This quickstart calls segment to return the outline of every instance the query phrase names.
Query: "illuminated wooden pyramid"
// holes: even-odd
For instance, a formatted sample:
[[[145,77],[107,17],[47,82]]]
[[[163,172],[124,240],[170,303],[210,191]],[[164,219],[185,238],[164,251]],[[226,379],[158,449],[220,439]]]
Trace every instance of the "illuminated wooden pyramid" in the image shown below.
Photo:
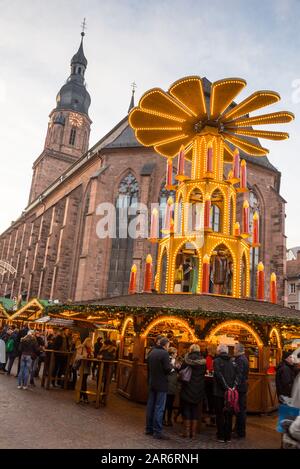
[[[274,91],[257,91],[237,105],[233,104],[234,97],[246,86],[246,81],[238,78],[223,79],[212,84],[209,103],[205,96],[201,77],[191,76],[178,80],[165,92],[157,87],[142,95],[138,106],[131,111],[129,121],[138,141],[145,146],[153,146],[157,153],[168,158],[168,169],[172,166],[172,159],[178,155],[176,195],[174,207],[171,202],[167,205],[167,224],[164,238],[157,240],[159,244],[156,281],[156,290],[167,293],[186,292],[224,294],[236,297],[247,297],[250,293],[250,246],[258,246],[258,219],[254,218],[254,232],[249,243],[249,207],[246,197],[243,206],[243,220],[241,228],[236,220],[237,192],[247,192],[245,159],[240,162],[237,148],[250,155],[259,157],[267,154],[268,150],[252,142],[248,137],[255,137],[277,140],[289,138],[286,132],[253,130],[252,126],[290,122],[294,117],[292,113],[281,111],[250,118],[248,113],[280,101],[280,96]],[[232,164],[232,171],[225,177],[224,163]],[[190,170],[187,176],[185,169],[185,160],[190,160]]]

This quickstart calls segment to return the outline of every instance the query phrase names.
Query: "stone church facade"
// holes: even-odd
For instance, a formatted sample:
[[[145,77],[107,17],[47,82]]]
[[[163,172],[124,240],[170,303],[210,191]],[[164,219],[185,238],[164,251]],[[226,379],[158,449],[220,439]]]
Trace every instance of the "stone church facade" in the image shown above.
[[[162,218],[168,194],[164,187],[166,161],[150,148],[144,148],[137,141],[129,125],[127,116],[89,150],[89,140],[91,120],[88,114],[91,99],[86,89],[84,79],[87,63],[81,42],[79,49],[72,59],[70,76],[58,94],[55,109],[51,112],[43,152],[34,163],[32,182],[28,205],[19,218],[0,237],[0,260],[7,262],[16,269],[16,273],[6,272],[0,276],[0,295],[12,298],[21,296],[26,300],[35,297],[63,302],[93,300],[127,293],[130,270],[133,263],[137,265],[137,289],[142,291],[145,260],[149,252],[155,260],[157,247],[143,238],[133,239],[129,237],[99,238],[97,231],[101,217],[99,206],[104,203],[114,204],[117,215],[121,208],[133,206],[139,201],[149,207],[153,203],[161,203],[160,213]],[[255,267],[260,260],[265,264],[266,279],[275,271],[278,277],[278,299],[286,304],[286,271],[285,202],[280,194],[280,172],[265,158],[252,158],[242,154],[247,161],[250,208],[253,214],[256,209],[260,212],[260,225],[261,247],[252,254],[252,295],[255,295]],[[207,94],[209,90],[210,81],[205,80]],[[266,299],[270,285],[266,281]],[[121,230],[120,221],[116,222],[116,228]]]

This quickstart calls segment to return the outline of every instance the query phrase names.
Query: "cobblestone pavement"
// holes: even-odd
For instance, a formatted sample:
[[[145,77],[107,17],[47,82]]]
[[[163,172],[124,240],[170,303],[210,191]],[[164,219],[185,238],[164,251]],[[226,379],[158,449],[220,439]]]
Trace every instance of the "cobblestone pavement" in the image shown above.
[[[0,374],[0,410],[1,414],[0,447],[9,449],[22,448],[92,448],[115,449],[119,448],[144,449],[179,449],[220,448],[249,449],[280,448],[280,435],[275,431],[276,421],[276,416],[248,417],[248,435],[246,440],[240,441],[234,440],[227,445],[215,442],[215,429],[204,426],[196,441],[187,441],[179,436],[181,428],[180,424],[166,430],[171,438],[169,441],[160,441],[144,435],[145,406],[131,402],[121,397],[113,390],[110,397],[107,407],[97,409],[91,404],[75,404],[74,399],[74,392],[57,389],[46,390],[40,387],[40,382],[36,379],[37,387],[24,390],[17,390],[17,381],[15,377]]]

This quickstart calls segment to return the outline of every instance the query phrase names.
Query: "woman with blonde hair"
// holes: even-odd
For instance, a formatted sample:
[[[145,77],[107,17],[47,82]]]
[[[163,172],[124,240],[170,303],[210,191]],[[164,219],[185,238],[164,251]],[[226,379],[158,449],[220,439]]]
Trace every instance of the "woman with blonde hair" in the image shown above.
[[[180,371],[186,370],[183,372],[187,375],[187,368],[190,367],[190,378],[182,377],[182,383],[180,395],[184,427],[183,437],[188,437],[195,438],[196,434],[199,417],[199,406],[200,406],[204,396],[204,385],[206,366],[206,360],[201,356],[199,344],[192,344],[189,349],[189,352],[185,355],[183,363]]]
[[[77,348],[75,362],[76,363],[82,359],[87,358],[93,358],[92,338],[88,337],[81,343],[83,344],[77,345]],[[91,372],[91,362],[84,361],[83,370],[83,376],[81,389],[80,400],[83,402],[88,403],[88,397],[86,393],[87,389],[87,381],[88,377]]]

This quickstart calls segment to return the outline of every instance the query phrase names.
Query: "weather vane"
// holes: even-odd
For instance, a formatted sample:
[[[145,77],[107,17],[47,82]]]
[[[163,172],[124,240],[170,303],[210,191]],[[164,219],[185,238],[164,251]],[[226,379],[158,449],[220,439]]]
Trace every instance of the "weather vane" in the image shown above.
[[[86,18],[84,18],[83,22],[81,24],[82,30],[81,35],[84,36],[85,34],[85,30],[87,29],[86,22]]]
[[[133,95],[135,92],[135,88],[136,90],[137,86],[135,82],[135,81],[131,84]]]

